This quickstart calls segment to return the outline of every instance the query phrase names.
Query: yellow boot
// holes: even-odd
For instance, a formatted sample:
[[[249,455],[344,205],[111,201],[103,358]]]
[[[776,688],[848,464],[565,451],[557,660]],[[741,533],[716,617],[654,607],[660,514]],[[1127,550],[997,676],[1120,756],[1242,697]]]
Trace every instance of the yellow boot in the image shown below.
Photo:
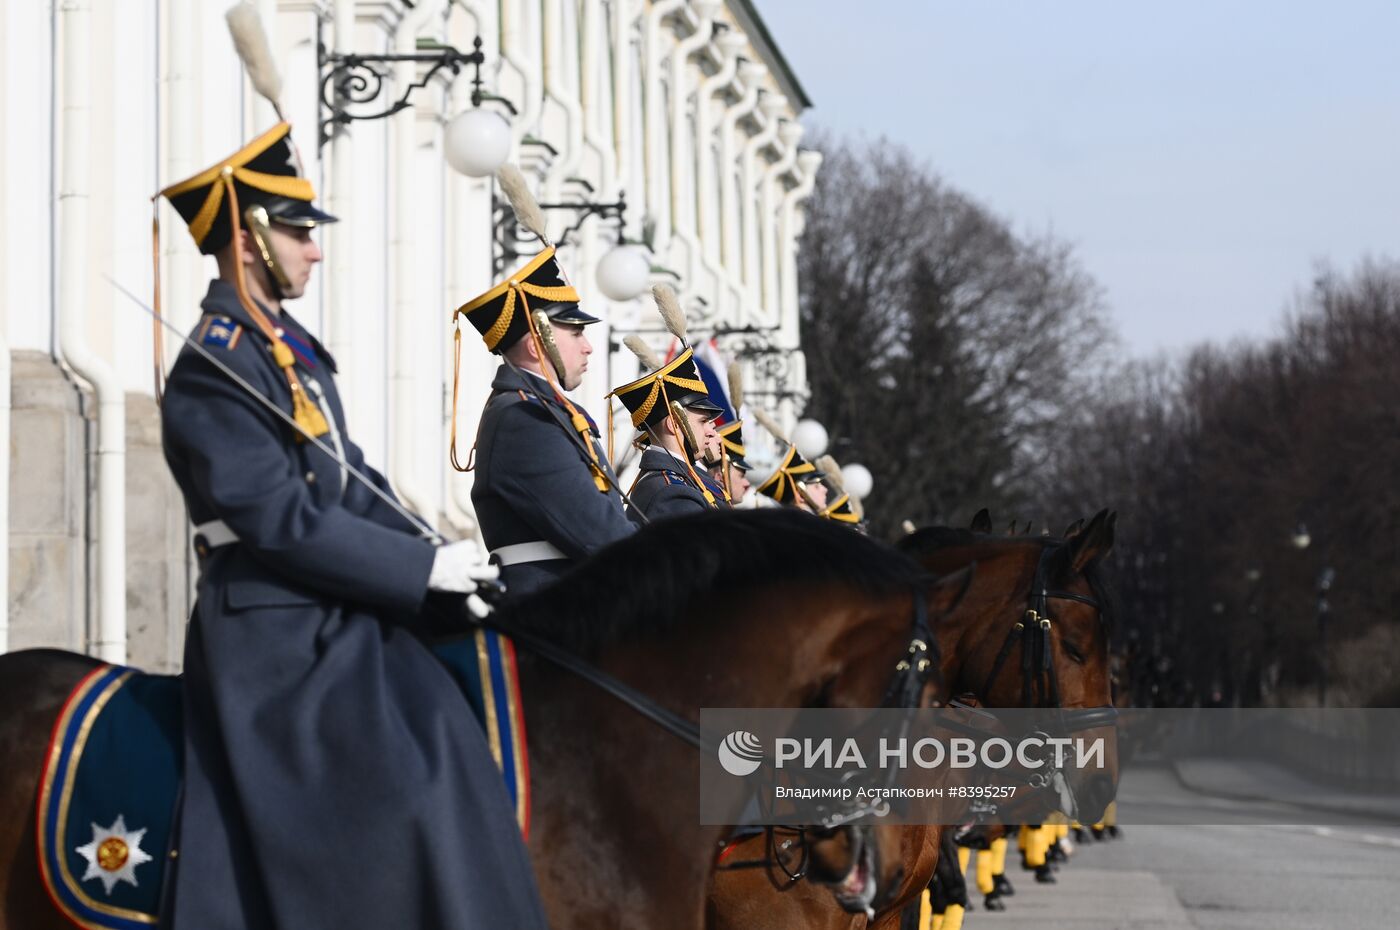
[[[975,863],[975,879],[978,892],[984,895],[990,895],[994,891],[993,872],[993,855],[991,849],[977,851]]]

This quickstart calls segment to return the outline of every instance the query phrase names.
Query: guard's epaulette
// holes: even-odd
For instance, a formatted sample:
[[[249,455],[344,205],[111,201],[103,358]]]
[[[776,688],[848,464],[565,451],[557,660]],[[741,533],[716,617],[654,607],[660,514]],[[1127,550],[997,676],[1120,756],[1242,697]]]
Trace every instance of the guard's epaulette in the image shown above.
[[[206,316],[200,328],[197,338],[198,343],[207,346],[217,347],[231,350],[235,348],[241,336],[242,326],[227,316],[210,314]]]
[[[689,486],[689,483],[680,475],[676,473],[668,471],[661,472],[668,484],[675,485]]]

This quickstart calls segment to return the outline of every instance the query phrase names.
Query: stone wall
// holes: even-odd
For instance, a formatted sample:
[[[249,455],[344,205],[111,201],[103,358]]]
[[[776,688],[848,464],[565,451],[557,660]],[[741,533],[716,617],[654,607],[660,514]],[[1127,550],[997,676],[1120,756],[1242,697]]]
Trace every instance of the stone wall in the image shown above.
[[[12,354],[12,399],[10,444],[9,609],[9,649],[46,646],[85,652],[95,632],[96,550],[87,530],[96,504],[96,431],[91,391],[77,384],[46,352],[17,351]],[[192,581],[185,511],[161,454],[158,413],[150,397],[133,393],[127,396],[127,592],[128,662],[151,671],[170,672],[179,670]]]
[[[86,425],[80,392],[46,353],[16,350],[12,356],[10,460],[9,591],[9,646],[11,650],[48,645],[81,652],[88,641],[87,549],[85,541],[87,516]]]
[[[126,463],[126,494],[128,663],[150,671],[177,672],[181,664],[186,619],[190,608],[195,570],[187,554],[191,552],[186,513],[180,493],[166,465],[161,448],[159,412],[151,396],[128,393],[126,401],[127,458]]]

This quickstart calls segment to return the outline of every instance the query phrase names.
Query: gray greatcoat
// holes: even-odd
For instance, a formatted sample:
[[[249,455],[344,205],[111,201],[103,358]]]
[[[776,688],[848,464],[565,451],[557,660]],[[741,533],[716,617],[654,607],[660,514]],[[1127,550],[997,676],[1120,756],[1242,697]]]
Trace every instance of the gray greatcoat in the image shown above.
[[[724,504],[723,492],[716,487],[711,492],[716,501],[713,505],[708,502],[699,486],[695,484],[684,463],[665,449],[653,446],[646,449],[641,456],[639,477],[630,495],[634,503],[649,520],[653,520],[698,513]],[[704,473],[697,467],[696,474],[704,481]]]
[[[411,631],[424,601],[435,549],[409,523],[258,403],[207,360],[186,347],[170,374],[162,409],[165,454],[195,524],[222,519],[238,538],[204,556],[185,656],[186,780],[177,836],[173,899],[165,913],[177,930],[382,927],[459,928],[545,926],[527,854],[483,733],[453,680]],[[285,411],[292,411],[289,384],[228,283],[214,281],[193,337]],[[298,361],[298,374],[332,421],[347,460],[388,489],[348,438],[329,356],[301,326],[285,314],[274,321],[320,358]]]
[[[564,574],[577,561],[636,530],[615,489],[602,494],[594,482],[583,450],[569,433],[569,415],[544,379],[503,365],[497,371],[482,417],[476,443],[476,475],[471,497],[487,547],[493,551],[505,546],[542,541],[553,545],[565,557],[504,566],[502,576],[511,597],[541,588]],[[590,439],[609,478],[614,478],[595,436]]]

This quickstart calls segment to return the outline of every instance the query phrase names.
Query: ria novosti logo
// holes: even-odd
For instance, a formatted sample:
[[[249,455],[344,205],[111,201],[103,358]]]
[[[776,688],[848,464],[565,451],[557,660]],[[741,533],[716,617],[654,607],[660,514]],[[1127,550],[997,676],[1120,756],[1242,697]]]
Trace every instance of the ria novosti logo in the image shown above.
[[[732,732],[723,740],[718,749],[719,762],[727,773],[740,777],[750,775],[759,768],[763,760],[762,744],[758,737],[747,731],[740,730]]]

